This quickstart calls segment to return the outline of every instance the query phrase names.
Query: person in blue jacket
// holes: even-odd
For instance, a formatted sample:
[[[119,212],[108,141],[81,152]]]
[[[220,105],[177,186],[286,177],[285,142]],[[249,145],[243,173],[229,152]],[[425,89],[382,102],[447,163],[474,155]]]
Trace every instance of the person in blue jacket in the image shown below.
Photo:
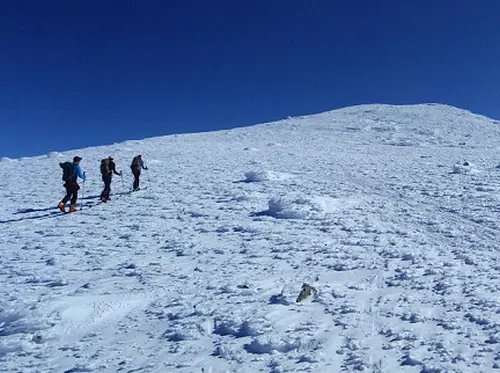
[[[73,212],[77,211],[76,206],[78,195],[78,191],[80,188],[77,181],[79,177],[81,179],[85,182],[85,172],[82,172],[80,165],[81,157],[75,156],[73,159],[71,176],[67,179],[64,185],[66,189],[66,196],[59,202],[58,207],[62,212],[66,212],[65,207],[68,200],[70,200],[70,205],[69,212]]]

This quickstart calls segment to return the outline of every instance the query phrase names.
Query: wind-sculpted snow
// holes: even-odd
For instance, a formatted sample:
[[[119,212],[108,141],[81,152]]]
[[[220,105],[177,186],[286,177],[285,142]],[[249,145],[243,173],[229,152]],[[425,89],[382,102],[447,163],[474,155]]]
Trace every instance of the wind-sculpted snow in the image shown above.
[[[0,372],[215,372],[440,372],[492,372],[500,368],[500,268],[498,246],[500,239],[500,160],[497,152],[500,127],[496,121],[444,105],[391,106],[367,105],[228,131],[163,137],[20,159],[0,159]],[[59,164],[75,155],[80,155],[89,180],[81,187],[78,213],[62,215],[56,207],[64,192]],[[125,179],[114,176],[110,203],[98,204],[102,184],[99,172],[99,160],[112,154]],[[136,154],[142,154],[148,168],[141,176],[142,191],[129,193],[132,180],[129,165]],[[303,283],[316,290],[297,304]]]

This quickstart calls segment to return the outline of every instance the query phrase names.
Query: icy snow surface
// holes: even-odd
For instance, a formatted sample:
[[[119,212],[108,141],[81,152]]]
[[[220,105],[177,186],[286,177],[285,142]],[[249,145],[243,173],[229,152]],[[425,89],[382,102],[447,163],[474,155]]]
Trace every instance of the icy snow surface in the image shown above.
[[[487,118],[444,105],[389,106],[366,105],[227,131],[162,137],[22,159],[0,158],[0,372],[142,372],[270,372],[400,372],[404,373],[493,372],[500,367],[500,266],[499,259],[500,123]],[[80,194],[80,212],[63,215],[55,208],[64,193],[59,164],[75,155],[81,155],[88,179]],[[99,172],[99,159],[112,154],[125,179],[114,176],[111,202],[97,204],[102,185]],[[141,153],[149,170],[141,178],[142,191],[128,194],[132,178],[129,167],[132,156]],[[295,302],[305,282],[317,290],[302,302]]]

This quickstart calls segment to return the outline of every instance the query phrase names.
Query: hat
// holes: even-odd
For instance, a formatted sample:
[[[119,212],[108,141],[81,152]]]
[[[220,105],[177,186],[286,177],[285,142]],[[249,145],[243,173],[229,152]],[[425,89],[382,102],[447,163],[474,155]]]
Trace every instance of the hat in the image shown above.
[[[82,160],[82,158],[78,156],[76,156],[73,158],[73,162],[78,162]]]
[[[113,160],[113,157],[111,156],[108,157],[109,160]]]

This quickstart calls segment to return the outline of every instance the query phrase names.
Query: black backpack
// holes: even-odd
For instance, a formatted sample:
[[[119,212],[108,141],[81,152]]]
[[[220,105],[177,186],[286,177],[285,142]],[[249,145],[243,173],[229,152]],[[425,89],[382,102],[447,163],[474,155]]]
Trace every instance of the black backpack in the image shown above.
[[[131,166],[133,168],[140,168],[141,166],[141,159],[140,161],[139,156],[135,156],[132,161]]]
[[[59,164],[62,169],[63,169],[63,173],[62,180],[66,182],[72,181],[73,177],[73,165],[71,162],[67,161],[68,162],[61,163]]]
[[[101,174],[104,175],[108,175],[110,172],[110,162],[109,158],[106,158],[101,161]]]

